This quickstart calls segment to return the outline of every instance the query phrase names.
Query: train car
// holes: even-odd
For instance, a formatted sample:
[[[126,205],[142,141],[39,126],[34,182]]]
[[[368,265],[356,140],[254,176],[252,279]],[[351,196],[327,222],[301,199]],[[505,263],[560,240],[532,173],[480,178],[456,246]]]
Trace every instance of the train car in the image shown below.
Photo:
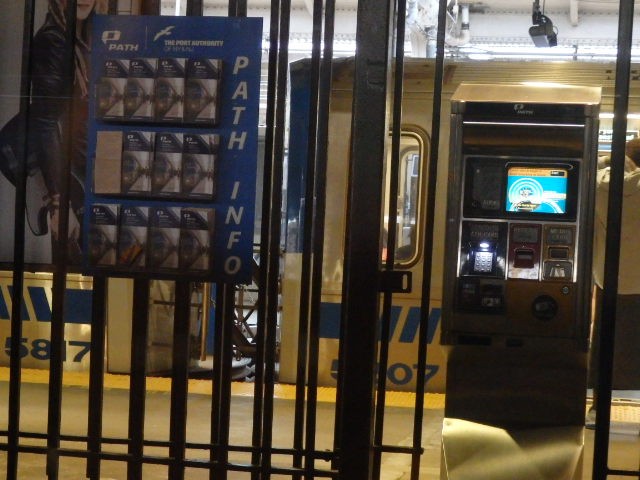
[[[395,294],[391,316],[390,352],[387,374],[387,388],[394,390],[413,390],[416,384],[417,354],[424,253],[422,249],[426,219],[427,162],[431,154],[435,61],[427,59],[406,59],[404,74],[397,221],[396,269],[412,271],[413,287],[410,293]],[[448,179],[447,166],[448,162],[450,97],[460,83],[522,83],[549,82],[572,85],[599,86],[603,88],[602,113],[600,117],[599,150],[604,156],[610,148],[615,67],[607,63],[525,61],[466,61],[452,59],[445,61],[441,107],[441,118],[434,214],[433,263],[431,282],[427,360],[425,380],[428,392],[443,392],[446,378],[446,350],[439,344],[442,288],[446,196]],[[343,254],[346,218],[346,210],[354,59],[347,58],[334,61],[330,101],[325,232],[320,332],[319,384],[327,386],[335,385],[338,354]],[[304,60],[291,65],[290,139],[288,155],[286,222],[281,327],[280,382],[295,382],[296,372],[300,279],[302,251],[302,226],[304,222],[304,188],[307,153],[310,61]],[[640,128],[638,100],[638,77],[634,74],[631,81],[628,128],[630,137],[637,136]],[[382,244],[381,258],[386,250]],[[385,226],[388,221],[385,208]]]

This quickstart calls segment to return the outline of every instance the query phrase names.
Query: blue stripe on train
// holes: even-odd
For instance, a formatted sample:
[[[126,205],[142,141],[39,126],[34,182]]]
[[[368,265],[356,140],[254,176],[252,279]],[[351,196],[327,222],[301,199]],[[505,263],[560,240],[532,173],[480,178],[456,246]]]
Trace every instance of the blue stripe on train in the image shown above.
[[[65,293],[65,323],[76,324],[89,324],[91,320],[92,296],[92,291],[85,289],[67,289]],[[26,321],[34,320],[40,322],[50,322],[52,313],[51,308],[45,287],[37,286],[27,286],[27,294],[23,297],[22,306],[22,318]],[[10,299],[5,299],[4,291],[0,289],[0,320],[10,320],[10,314],[8,306],[10,304]],[[35,319],[31,319],[27,307],[28,302],[33,307],[33,311],[35,315]],[[8,290],[11,296],[13,289],[9,285]]]
[[[327,302],[323,302],[320,307],[320,323],[319,332],[320,338],[335,339],[339,339],[340,323],[340,304]],[[420,320],[420,308],[416,306],[412,307],[404,307],[409,309],[406,318],[399,335],[399,343],[413,343],[416,339],[419,330]],[[427,342],[432,344],[441,315],[441,308],[432,308],[429,314],[427,326]],[[398,306],[393,306],[391,311],[390,322],[390,335],[392,340],[398,326],[401,312],[403,307]]]

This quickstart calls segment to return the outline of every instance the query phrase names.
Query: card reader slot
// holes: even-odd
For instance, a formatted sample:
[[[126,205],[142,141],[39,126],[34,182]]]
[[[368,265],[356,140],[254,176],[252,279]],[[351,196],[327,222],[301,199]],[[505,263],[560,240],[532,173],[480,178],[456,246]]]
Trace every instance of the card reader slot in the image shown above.
[[[513,266],[516,268],[523,268],[527,269],[534,268],[535,257],[535,253],[533,249],[529,248],[519,248],[514,250],[514,261]]]

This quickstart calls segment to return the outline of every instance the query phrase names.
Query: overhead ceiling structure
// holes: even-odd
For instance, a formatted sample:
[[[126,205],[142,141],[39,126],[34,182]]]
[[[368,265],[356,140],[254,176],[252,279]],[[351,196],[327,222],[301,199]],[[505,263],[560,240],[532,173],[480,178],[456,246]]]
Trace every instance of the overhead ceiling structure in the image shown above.
[[[536,47],[529,32],[533,22],[533,5],[536,0],[448,0],[447,16],[446,52],[449,57],[484,59],[533,58],[597,61],[610,61],[615,58],[616,50],[619,0],[538,0],[541,13],[552,21],[554,31],[557,36],[557,46],[546,48]],[[407,0],[407,26],[406,55],[421,58],[434,55],[436,29],[439,0]],[[304,56],[310,51],[312,26],[313,0],[291,0],[290,50],[292,54]],[[357,0],[336,0],[335,55],[351,55],[355,50],[355,30],[357,18]],[[248,15],[269,18],[270,0],[248,0]],[[204,0],[205,15],[227,15],[227,0]],[[163,15],[184,14],[187,0],[162,0]],[[266,20],[265,29],[270,25]]]

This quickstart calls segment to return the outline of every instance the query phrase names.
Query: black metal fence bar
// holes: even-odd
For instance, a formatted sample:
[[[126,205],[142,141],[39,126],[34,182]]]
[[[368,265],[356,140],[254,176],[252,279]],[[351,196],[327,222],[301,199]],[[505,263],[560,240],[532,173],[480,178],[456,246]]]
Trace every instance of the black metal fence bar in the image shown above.
[[[93,280],[91,331],[91,350],[89,376],[88,428],[88,434],[87,449],[90,453],[87,464],[87,477],[91,480],[99,480],[101,468],[100,455],[102,447],[102,426],[103,404],[105,356],[105,342],[107,283],[106,277],[96,276]]]
[[[335,20],[335,4],[334,0],[328,0],[324,6],[324,50],[320,59],[319,70],[317,125],[315,148],[316,170],[314,181],[314,222],[312,239],[314,256],[311,275],[311,297],[310,301],[308,378],[307,411],[306,421],[305,466],[304,464],[306,478],[313,478],[313,473],[315,469],[316,451],[315,435],[317,424],[317,391],[318,383],[320,308],[322,289],[322,272],[326,206],[326,177],[328,156],[327,152],[329,108],[333,57],[333,43]],[[329,459],[334,460],[333,451]]]
[[[612,472],[608,469],[610,421],[611,413],[613,361],[615,330],[616,306],[620,252],[620,237],[622,213],[622,196],[623,190],[628,103],[631,67],[631,53],[633,25],[634,2],[621,0],[619,9],[618,42],[615,83],[610,185],[608,203],[603,294],[600,318],[601,322],[598,365],[596,407],[596,427],[594,443],[593,476],[594,480],[605,480]],[[640,475],[640,470],[634,474]]]
[[[106,326],[107,317],[106,312],[108,279],[103,276],[94,276],[92,284],[91,351],[89,373],[89,403],[88,407],[87,446],[88,454],[86,475],[89,480],[99,480],[101,476],[101,458],[103,439],[103,427],[104,385]],[[107,13],[113,15],[118,13],[118,0],[108,0]]]
[[[170,451],[171,463],[169,467],[169,480],[183,480],[185,473],[185,460],[187,436],[186,426],[190,353],[189,347],[190,337],[191,283],[186,281],[175,281],[174,323],[172,357],[171,409],[170,414]],[[186,16],[201,16],[203,12],[203,0],[188,0],[186,6]],[[204,316],[208,312],[203,312],[202,322],[206,321]]]
[[[203,16],[203,0],[188,0],[186,6],[186,16]]]
[[[221,465],[217,463],[219,454],[218,449],[220,438],[220,431],[221,417],[220,406],[223,396],[221,385],[223,348],[222,347],[224,326],[223,313],[224,293],[220,285],[216,285],[214,290],[215,294],[215,314],[213,338],[213,353],[212,386],[210,440],[212,447],[210,450],[210,463],[216,462],[210,473],[210,479],[215,480]]]
[[[247,0],[230,0],[229,2],[228,15],[232,17],[247,17]]]
[[[288,64],[288,47],[291,5],[290,0],[283,0],[278,3],[274,0],[272,4],[272,15],[274,15],[274,4],[277,4],[275,10],[278,14],[277,19],[276,37],[272,33],[270,49],[277,48],[277,55],[273,56],[270,50],[269,62],[275,61],[274,65],[270,64],[270,81],[275,80],[274,103],[267,113],[273,115],[273,119],[267,118],[272,161],[271,178],[271,215],[269,219],[269,232],[267,240],[268,257],[263,262],[267,271],[267,281],[264,287],[266,308],[264,339],[265,352],[264,359],[264,387],[263,396],[261,444],[262,449],[261,464],[261,479],[268,480],[271,474],[271,450],[272,446],[276,347],[277,314],[278,316],[280,236],[281,231],[280,216],[282,205],[282,181],[285,145],[284,145]],[[272,27],[275,18],[272,18]]]
[[[440,0],[439,4],[436,49],[436,58],[432,107],[431,132],[429,154],[427,166],[426,217],[422,250],[423,254],[422,283],[422,292],[421,296],[419,338],[416,378],[421,380],[416,383],[416,390],[414,414],[413,441],[414,450],[412,457],[410,476],[411,480],[419,480],[420,470],[420,458],[422,454],[422,429],[424,414],[424,401],[425,385],[422,380],[425,376],[428,345],[428,326],[430,310],[431,290],[431,276],[433,261],[435,206],[440,140],[440,131],[443,81],[444,75],[444,50],[447,0]]]
[[[275,177],[279,169],[276,165],[281,160],[274,155],[276,131],[275,118],[278,75],[278,58],[279,54],[278,43],[280,36],[280,15],[281,7],[280,0],[271,0],[270,15],[267,85],[265,142],[264,163],[262,189],[262,210],[260,240],[260,265],[258,275],[258,284],[259,290],[257,316],[255,375],[253,414],[252,445],[259,448],[252,456],[252,463],[257,466],[262,461],[263,411],[265,399],[264,373],[265,369],[267,317],[272,310],[267,304],[278,298],[269,295],[268,285],[277,280],[278,271],[272,272],[273,263],[269,259],[273,253],[279,249],[279,240],[272,241],[274,222],[273,218],[279,210],[277,205],[273,203],[273,194],[282,180]],[[261,472],[255,472],[251,476],[252,480],[258,480]]]
[[[67,128],[63,135],[63,143],[64,157],[61,161],[60,170],[61,181],[57,223],[57,238],[52,234],[52,255],[54,266],[52,293],[52,304],[50,341],[48,418],[47,429],[48,434],[47,443],[48,449],[46,470],[49,480],[57,480],[59,473],[59,456],[62,401],[62,384],[64,353],[64,327],[65,295],[67,279],[69,232],[69,216],[71,162],[74,147],[71,129]],[[74,114],[73,80],[75,77],[75,62],[74,55],[76,40],[76,1],[72,0],[66,3],[65,16],[66,25],[64,51],[65,90],[64,94],[69,100],[65,115],[68,126],[74,125]]]
[[[229,435],[230,429],[230,404],[231,400],[230,391],[231,387],[232,347],[231,329],[233,320],[233,314],[235,295],[235,290],[232,285],[224,284],[218,284],[216,288],[214,350],[213,392],[212,401],[211,428],[211,442],[213,447],[210,454],[210,460],[214,465],[210,472],[210,479],[215,480],[225,480],[227,476]]]
[[[106,325],[107,318],[106,314],[108,278],[102,276],[94,276],[92,284],[91,341],[90,347],[91,351],[89,371],[89,402],[88,406],[87,447],[88,454],[86,475],[89,480],[99,480],[101,476],[101,458],[103,439],[103,422],[105,357]],[[113,15],[117,14],[118,0],[109,0],[107,9],[107,13]]]
[[[395,50],[393,78],[393,84],[391,162],[388,172],[389,179],[387,241],[387,256],[385,264],[386,271],[394,270],[397,226],[397,211],[399,183],[400,159],[400,145],[402,125],[402,107],[404,75],[404,49],[406,6],[406,0],[397,0],[397,15],[395,31]],[[389,358],[390,326],[390,318],[393,299],[392,291],[384,291],[383,300],[380,331],[380,342],[378,358],[377,391],[377,398],[375,408],[374,431],[374,445],[380,445],[383,439],[384,427],[384,417],[386,402],[386,375]],[[378,479],[380,475],[382,452],[376,449],[373,457],[372,476]]]
[[[133,479],[142,478],[142,472],[144,448],[144,427],[146,394],[146,375],[148,327],[149,287],[149,280],[137,279],[134,282],[132,318],[131,363],[130,371],[129,412],[128,430],[129,444],[128,448],[129,458],[127,466],[128,478]]]
[[[21,160],[16,173],[16,187],[14,221],[14,247],[12,293],[10,360],[10,371],[8,409],[8,436],[7,479],[13,480],[17,479],[18,459],[18,448],[20,440],[21,361],[20,351],[22,334],[22,299],[24,284],[24,247],[25,225],[26,195],[26,154],[28,146],[27,132],[30,103],[30,67],[29,54],[31,47],[34,25],[34,1],[26,0],[24,8],[22,51],[22,66],[20,76],[20,112],[27,112],[19,126],[22,143],[22,152],[17,155]]]
[[[191,284],[185,281],[176,281],[175,287],[174,327],[173,334],[172,363],[170,424],[170,448],[169,452],[171,459],[169,471],[169,480],[184,480],[184,468],[186,437],[187,401],[188,392],[189,362],[190,353],[189,349],[190,335],[189,337]]]
[[[147,351],[148,328],[149,320],[148,316],[150,293],[150,281],[145,279],[135,279],[133,290],[131,353],[128,432],[129,442],[128,448],[127,475],[129,479],[137,479],[142,478],[144,447],[144,427],[146,395]],[[161,11],[161,0],[143,0],[140,5],[140,13],[144,15],[159,15]]]
[[[161,0],[140,0],[140,13],[143,15],[160,15],[161,11]]]
[[[224,293],[223,314],[225,323],[223,333],[222,354],[221,401],[220,408],[221,414],[220,433],[218,450],[220,454],[218,458],[226,465],[229,461],[229,449],[228,449],[231,427],[231,392],[232,372],[234,356],[233,353],[233,337],[232,332],[234,325],[235,303],[235,286],[230,284],[224,284]],[[226,469],[223,475],[218,477],[219,480],[227,480],[227,474]]]
[[[318,109],[320,62],[320,53],[322,33],[322,1],[314,0],[312,16],[312,54],[310,66],[308,131],[304,198],[305,202],[302,226],[303,234],[301,276],[299,304],[296,373],[296,387],[294,417],[293,447],[301,453],[293,457],[293,466],[299,469],[302,465],[302,451],[304,443],[305,421],[305,409],[306,403],[305,390],[314,395],[311,386],[307,386],[308,368],[308,354],[310,311],[310,302],[312,259],[317,260],[316,253],[313,249],[313,234],[317,221],[315,215],[315,191]],[[298,480],[299,476],[293,479]]]
[[[387,107],[387,88],[390,69],[390,32],[395,12],[393,1],[358,2],[356,41],[358,47],[355,59],[352,132],[350,155],[348,197],[345,244],[342,312],[341,316],[339,388],[341,392],[339,436],[340,479],[363,480],[372,478],[374,412],[373,395],[378,336],[379,294],[372,279],[379,279],[379,260],[380,234],[372,236],[372,232],[380,232],[381,220],[383,165],[388,122],[386,117]]]

